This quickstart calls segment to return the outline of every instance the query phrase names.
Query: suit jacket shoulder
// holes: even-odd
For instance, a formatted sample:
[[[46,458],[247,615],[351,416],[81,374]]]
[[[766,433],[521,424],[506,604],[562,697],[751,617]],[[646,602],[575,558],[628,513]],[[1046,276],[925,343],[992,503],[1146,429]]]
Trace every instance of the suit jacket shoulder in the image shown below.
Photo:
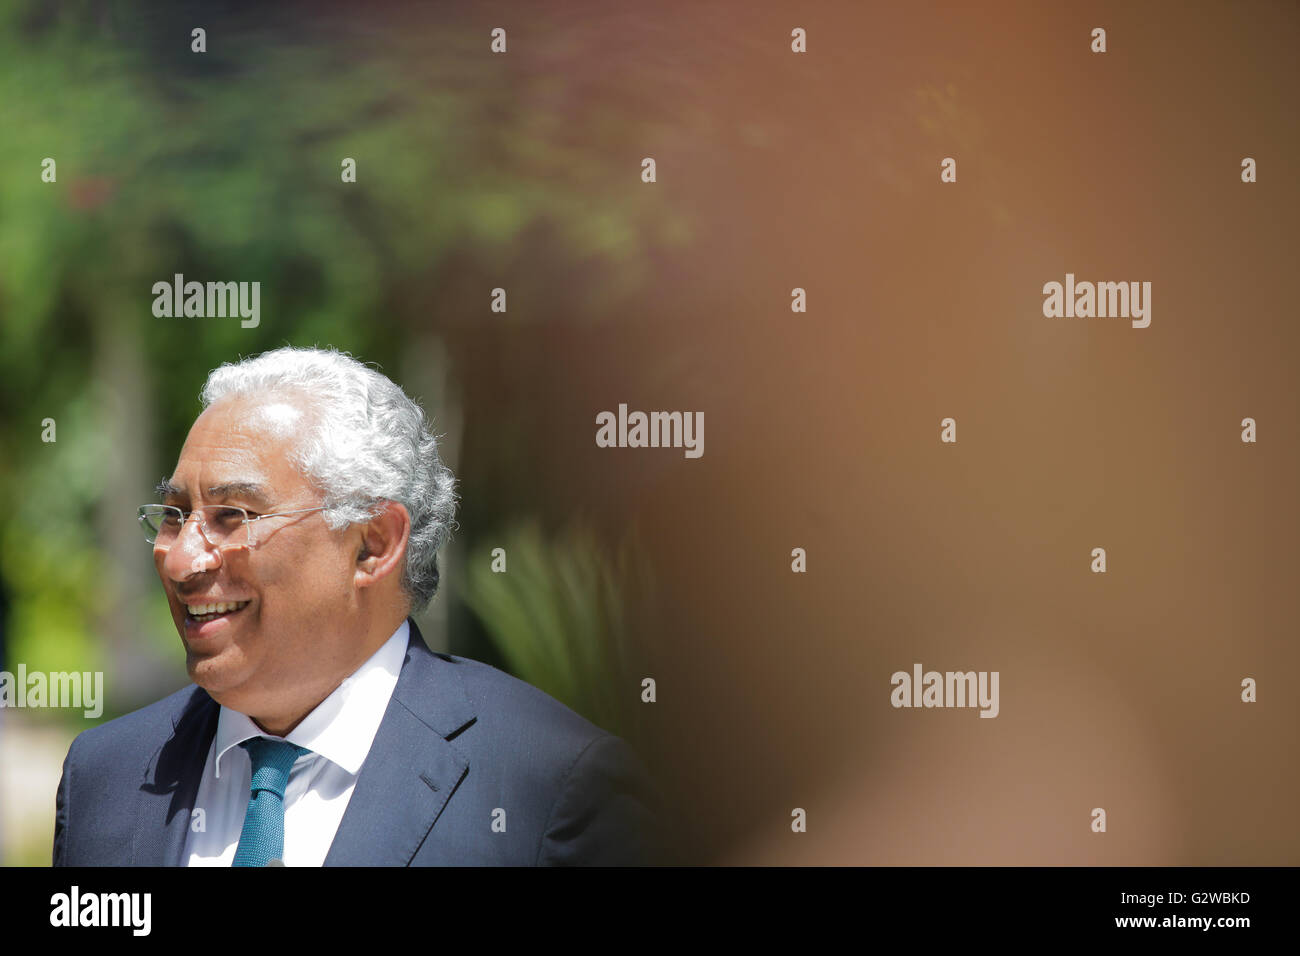
[[[427,655],[432,666],[411,669],[412,676],[423,675],[429,681],[400,685],[394,699],[405,704],[425,693],[449,707],[453,685],[464,698],[464,713],[473,716],[461,726],[447,732],[460,718],[440,720],[444,739],[466,766],[436,825],[411,861],[412,865],[479,864],[495,865],[636,864],[656,862],[660,799],[647,771],[626,742],[602,729],[541,690],[481,661],[429,651],[413,630],[412,654]]]
[[[187,783],[197,788],[198,779],[191,772],[196,752],[200,769],[215,730],[218,706],[200,687],[191,685],[153,704],[82,732],[71,742],[57,794],[53,865],[121,865],[131,863],[137,847],[139,803],[144,796],[172,792],[183,798]]]

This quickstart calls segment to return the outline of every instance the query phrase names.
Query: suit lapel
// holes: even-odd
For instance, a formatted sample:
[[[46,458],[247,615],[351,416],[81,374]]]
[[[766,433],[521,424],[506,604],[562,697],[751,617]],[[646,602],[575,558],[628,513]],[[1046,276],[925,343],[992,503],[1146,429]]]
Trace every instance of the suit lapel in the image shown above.
[[[216,730],[219,707],[201,688],[195,687],[185,708],[173,724],[173,735],[159,750],[146,774],[137,796],[137,825],[132,848],[132,866],[181,866],[184,846],[206,757]]]
[[[448,740],[475,718],[453,664],[430,652],[413,620],[410,624],[410,640],[399,678],[324,865],[409,865],[468,770],[468,759]]]

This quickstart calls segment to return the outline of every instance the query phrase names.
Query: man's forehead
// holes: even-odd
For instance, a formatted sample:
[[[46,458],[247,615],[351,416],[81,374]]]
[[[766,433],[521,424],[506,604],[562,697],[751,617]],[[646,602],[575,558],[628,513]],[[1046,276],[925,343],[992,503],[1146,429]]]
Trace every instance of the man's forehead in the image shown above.
[[[209,406],[196,420],[192,430],[206,424],[210,427],[233,433],[252,434],[271,434],[280,438],[286,438],[296,433],[302,426],[305,413],[302,397],[290,395],[256,395],[231,397]]]
[[[192,425],[186,440],[186,450],[192,445],[202,446],[205,451],[240,460],[262,460],[276,462],[287,457],[304,428],[305,409],[293,400],[264,397],[236,397],[217,402],[203,411]]]
[[[191,427],[173,475],[159,484],[159,490],[167,494],[213,498],[240,497],[266,502],[279,499],[302,479],[291,459],[295,433],[304,413],[302,409],[288,400],[241,397],[216,403],[205,410]]]
[[[287,436],[293,434],[298,427],[304,414],[302,408],[290,402],[277,400],[262,402],[252,407],[249,412],[249,420],[256,427],[264,428],[279,436]]]

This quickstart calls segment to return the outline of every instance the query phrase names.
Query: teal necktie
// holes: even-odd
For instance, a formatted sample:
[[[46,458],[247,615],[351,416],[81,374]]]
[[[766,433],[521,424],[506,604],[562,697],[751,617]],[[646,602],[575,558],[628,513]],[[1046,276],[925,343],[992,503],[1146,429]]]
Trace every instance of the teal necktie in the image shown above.
[[[249,801],[232,867],[263,867],[282,857],[284,837],[284,795],[291,768],[298,757],[311,751],[285,741],[260,737],[247,740],[240,744],[249,754],[252,765]]]

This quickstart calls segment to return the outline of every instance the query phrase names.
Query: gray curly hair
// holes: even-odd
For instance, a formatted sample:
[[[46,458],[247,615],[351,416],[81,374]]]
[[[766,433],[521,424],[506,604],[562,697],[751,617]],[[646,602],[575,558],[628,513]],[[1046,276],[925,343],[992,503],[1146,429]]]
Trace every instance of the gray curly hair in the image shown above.
[[[428,605],[440,582],[436,554],[454,529],[455,479],[438,454],[436,438],[428,428],[424,411],[385,375],[334,349],[284,347],[233,363],[226,363],[211,372],[200,394],[204,409],[225,398],[259,395],[305,395],[311,415],[306,429],[297,442],[292,461],[323,492],[326,522],[334,529],[373,518],[383,500],[399,502],[409,511],[411,526],[401,584],[416,611]]]

